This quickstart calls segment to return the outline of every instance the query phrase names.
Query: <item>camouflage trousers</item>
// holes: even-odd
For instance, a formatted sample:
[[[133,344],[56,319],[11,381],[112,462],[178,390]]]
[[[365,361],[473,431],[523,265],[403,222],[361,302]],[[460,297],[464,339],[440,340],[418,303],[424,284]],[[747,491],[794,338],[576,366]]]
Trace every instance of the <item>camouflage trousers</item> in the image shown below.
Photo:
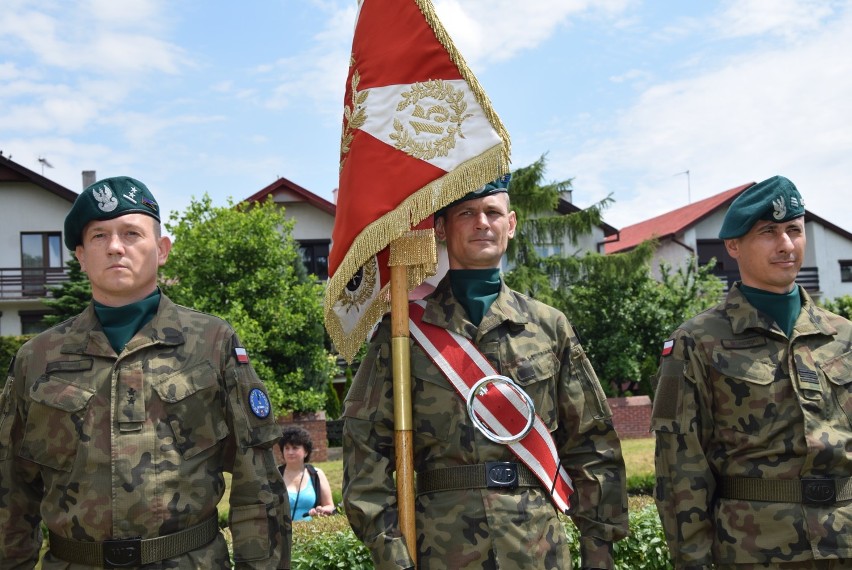
[[[766,563],[719,565],[715,566],[716,570],[787,570],[837,570],[852,569],[852,560],[848,561],[841,559],[835,560],[818,560],[783,563]]]

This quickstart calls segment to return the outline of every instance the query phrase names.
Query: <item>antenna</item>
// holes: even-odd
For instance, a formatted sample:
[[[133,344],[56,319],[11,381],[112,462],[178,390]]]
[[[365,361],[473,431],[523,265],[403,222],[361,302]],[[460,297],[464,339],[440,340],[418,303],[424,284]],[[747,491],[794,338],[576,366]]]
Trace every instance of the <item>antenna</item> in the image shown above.
[[[688,192],[688,204],[691,204],[691,189],[690,174],[690,170],[685,170],[687,171],[680,172],[673,175],[674,176],[682,175],[685,174],[687,178]]]
[[[44,170],[45,166],[49,168],[54,168],[52,164],[45,158],[43,157],[39,157],[37,162],[41,163],[42,167],[42,175],[44,174]]]

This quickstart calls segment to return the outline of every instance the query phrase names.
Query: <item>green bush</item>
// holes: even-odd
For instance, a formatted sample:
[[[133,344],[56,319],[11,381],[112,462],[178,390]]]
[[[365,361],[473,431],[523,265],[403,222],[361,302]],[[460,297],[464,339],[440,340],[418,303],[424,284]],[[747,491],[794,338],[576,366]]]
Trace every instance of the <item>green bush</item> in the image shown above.
[[[367,570],[373,568],[368,549],[355,536],[343,516],[334,516],[294,525],[292,559],[292,568],[300,570],[331,570],[344,569]],[[649,505],[640,509],[631,511],[629,515],[630,536],[614,545],[615,570],[672,570],[672,566],[656,507]],[[579,568],[579,534],[573,523],[565,516],[564,523],[572,558]]]
[[[11,362],[20,347],[28,340],[35,335],[22,335],[20,336],[0,336],[0,390],[5,385],[6,379],[6,373]]]
[[[647,474],[628,475],[626,483],[628,495],[648,495],[653,496],[656,479],[654,473],[645,473]]]
[[[357,539],[351,529],[339,530],[325,532],[319,526],[307,527],[308,523],[295,523],[294,532],[291,565],[293,569],[306,570],[334,570],[338,569],[367,570],[374,568],[369,552],[362,542]],[[342,516],[333,518],[346,519]]]

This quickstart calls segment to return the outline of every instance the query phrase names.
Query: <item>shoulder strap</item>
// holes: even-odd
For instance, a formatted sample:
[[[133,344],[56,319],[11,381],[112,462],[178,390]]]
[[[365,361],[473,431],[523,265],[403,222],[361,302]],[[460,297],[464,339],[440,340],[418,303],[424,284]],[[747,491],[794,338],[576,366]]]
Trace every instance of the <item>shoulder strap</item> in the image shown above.
[[[321,490],[319,478],[316,468],[310,464],[304,464],[307,470],[313,486],[315,493],[316,498],[315,500],[314,509],[320,505],[321,494]]]

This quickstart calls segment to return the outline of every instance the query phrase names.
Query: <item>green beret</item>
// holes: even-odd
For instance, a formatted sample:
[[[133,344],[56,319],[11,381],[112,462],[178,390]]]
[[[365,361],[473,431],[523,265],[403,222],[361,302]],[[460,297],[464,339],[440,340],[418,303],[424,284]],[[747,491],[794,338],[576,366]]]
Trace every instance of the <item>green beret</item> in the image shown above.
[[[502,193],[508,193],[508,189],[511,176],[512,174],[508,173],[493,181],[486,184],[478,189],[471,192],[452,202],[446,206],[436,211],[434,215],[435,219],[445,214],[448,209],[456,205],[470,200],[482,198],[493,194]]]
[[[141,181],[125,176],[102,179],[89,186],[78,196],[65,220],[64,227],[64,241],[67,248],[73,250],[82,243],[82,234],[86,224],[94,220],[108,220],[132,213],[140,213],[148,215],[160,222],[159,207],[150,191]]]
[[[758,220],[766,220],[780,222],[784,222],[803,216],[805,212],[804,201],[794,184],[788,179],[782,176],[775,176],[750,187],[738,196],[731,204],[727,212],[719,233],[719,239],[731,239],[740,237],[746,234]]]

